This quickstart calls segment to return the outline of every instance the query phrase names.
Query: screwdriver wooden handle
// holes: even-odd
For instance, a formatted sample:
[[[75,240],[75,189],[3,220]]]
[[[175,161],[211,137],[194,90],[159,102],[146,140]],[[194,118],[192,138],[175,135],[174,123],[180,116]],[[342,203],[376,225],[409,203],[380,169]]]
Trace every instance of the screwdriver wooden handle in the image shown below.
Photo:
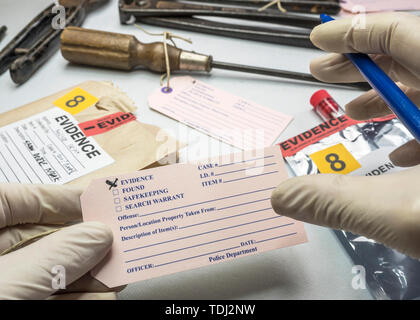
[[[166,63],[163,43],[159,42],[144,44],[137,40],[134,36],[130,35],[107,32],[74,27],[68,27],[62,32],[61,39],[61,51],[64,58],[73,63],[124,70],[130,70],[141,66],[153,71],[160,72],[166,72]],[[168,53],[171,71],[186,70],[211,72],[212,57],[178,49],[172,45],[168,45]]]

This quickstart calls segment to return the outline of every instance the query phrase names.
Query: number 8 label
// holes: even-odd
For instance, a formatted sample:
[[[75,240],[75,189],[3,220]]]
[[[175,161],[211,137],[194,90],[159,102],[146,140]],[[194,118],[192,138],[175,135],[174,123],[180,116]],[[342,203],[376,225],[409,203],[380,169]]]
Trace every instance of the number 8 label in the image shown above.
[[[95,104],[99,99],[84,90],[80,88],[75,88],[70,92],[65,95],[54,102],[54,105],[60,108],[73,115],[77,114],[87,108]]]
[[[360,164],[346,148],[343,144],[338,144],[323,150],[317,152],[310,155],[310,157],[316,165],[320,173],[330,173],[347,174],[360,168],[361,166]]]
[[[343,161],[339,160],[339,156],[337,154],[333,153],[329,154],[325,158],[327,162],[330,163],[330,168],[334,171],[338,172],[344,170],[346,167],[346,163]]]
[[[87,99],[83,96],[79,95],[79,96],[74,97],[74,99],[70,100],[67,101],[66,104],[67,107],[72,108],[77,107],[79,104],[80,103],[85,101]]]

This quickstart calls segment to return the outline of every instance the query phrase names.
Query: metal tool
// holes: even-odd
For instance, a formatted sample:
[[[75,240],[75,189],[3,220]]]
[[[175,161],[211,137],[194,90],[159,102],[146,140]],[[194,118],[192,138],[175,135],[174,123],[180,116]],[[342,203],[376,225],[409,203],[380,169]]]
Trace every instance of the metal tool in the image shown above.
[[[341,10],[341,6],[337,0],[282,0],[281,4],[283,8],[290,12],[312,13],[317,14],[324,13],[333,14],[337,14]],[[218,3],[230,5],[240,5],[252,7],[260,8],[272,2],[272,0],[207,0],[207,2],[212,3]]]
[[[226,6],[217,6],[205,4],[206,0],[198,4],[194,4],[186,2],[153,0],[131,1],[123,0],[124,4],[124,12],[128,14],[135,14],[136,17],[152,17],[157,16],[161,17],[166,16],[177,17],[206,16],[230,18],[243,19],[278,24],[307,28],[313,28],[321,23],[319,17],[311,17],[304,15],[300,15],[292,13],[283,13],[278,10],[268,9],[260,12],[255,8],[246,8]]]
[[[0,75],[10,69],[10,74],[13,81],[17,84],[21,84],[28,80],[36,70],[37,70],[59,49],[59,39],[62,29],[54,28],[52,23],[56,14],[52,12],[55,4],[51,4],[37,16],[20,32],[12,39],[0,53]],[[61,0],[59,3],[65,6],[66,10],[65,25],[81,25],[86,16],[87,8],[92,9],[98,4],[108,1],[109,0]]]
[[[182,1],[171,1],[149,0],[140,1],[126,0],[120,0],[119,4],[120,14],[120,20],[122,24],[130,24],[136,21],[148,24],[176,28],[193,31],[259,41],[314,48],[309,38],[310,31],[321,22],[319,17],[292,13],[283,13],[276,9],[267,9],[260,12],[255,4],[255,0],[230,0],[224,1],[220,0],[200,1],[200,5]],[[221,22],[202,18],[217,17],[241,19],[253,22],[260,22],[271,23],[273,27],[249,25]],[[268,1],[262,1],[260,7]],[[320,3],[327,3],[324,1],[316,1]],[[220,6],[224,4],[231,4],[228,6]],[[233,7],[232,4],[240,4]],[[247,4],[244,8],[241,4]]]
[[[0,41],[3,40],[3,39],[5,36],[7,29],[7,27],[6,26],[2,26],[0,29]]]
[[[61,51],[64,58],[73,63],[124,70],[132,70],[138,67],[144,67],[153,71],[162,73],[166,72],[166,63],[163,43],[159,42],[144,44],[140,42],[132,35],[120,34],[73,27],[68,27],[63,32],[61,36]],[[326,85],[309,74],[265,68],[261,68],[214,61],[212,56],[183,50],[167,44],[168,51],[168,55],[171,71],[195,71],[210,72],[214,68],[272,76],[288,79],[298,80]],[[341,86],[363,89],[368,89],[365,83],[359,83],[355,84],[334,84]]]
[[[164,17],[160,18],[154,17],[141,18],[141,23],[168,28],[172,28],[190,31],[192,30],[198,32],[242,39],[286,45],[307,48],[316,48],[310,40],[311,29],[302,29],[290,30],[278,28],[274,29],[256,26],[237,25],[196,18],[183,17],[183,18]]]

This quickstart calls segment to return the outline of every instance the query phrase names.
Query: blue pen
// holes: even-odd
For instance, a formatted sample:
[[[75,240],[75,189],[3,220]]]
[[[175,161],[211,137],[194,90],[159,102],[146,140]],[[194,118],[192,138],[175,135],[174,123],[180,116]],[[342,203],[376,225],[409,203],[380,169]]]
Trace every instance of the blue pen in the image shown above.
[[[388,76],[368,55],[359,53],[350,53],[345,54],[351,62],[355,65],[362,75],[387,104],[390,108],[416,139],[416,140],[420,142],[420,110]],[[321,14],[321,21],[324,23],[335,20],[333,18],[325,14]]]

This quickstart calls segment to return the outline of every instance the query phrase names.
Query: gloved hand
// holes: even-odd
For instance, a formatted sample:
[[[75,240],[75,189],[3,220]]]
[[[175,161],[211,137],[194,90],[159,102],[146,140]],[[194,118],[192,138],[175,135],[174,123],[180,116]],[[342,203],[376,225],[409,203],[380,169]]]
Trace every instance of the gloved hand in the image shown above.
[[[117,295],[87,273],[104,258],[112,243],[112,232],[103,224],[94,222],[80,223],[69,226],[63,226],[67,222],[81,220],[80,198],[81,190],[71,187],[43,185],[0,184],[0,299],[115,299]],[[52,285],[54,277],[65,279],[66,289],[57,291]],[[22,240],[34,240],[28,245],[22,245]],[[54,274],[64,266],[65,274]]]
[[[323,174],[295,178],[284,181],[273,193],[271,201],[274,210],[279,214],[310,223],[348,231],[368,237],[415,258],[420,258],[420,183],[420,165],[402,172],[374,177],[364,177]],[[420,104],[420,69],[420,65],[417,58],[420,51],[420,18],[408,14],[398,13],[366,15],[366,29],[358,29],[352,26],[352,18],[341,19],[318,26],[312,31],[311,38],[314,44],[324,50],[335,52],[314,60],[311,64],[311,71],[316,78],[328,82],[355,82],[364,80],[359,72],[341,53],[360,52],[371,54],[373,58],[393,79],[401,82],[401,87],[415,103]],[[370,91],[346,105],[346,113],[354,119],[361,120],[383,116],[391,112],[375,91]],[[420,163],[420,145],[416,142],[410,142],[391,153],[390,158],[397,166],[408,166]]]
[[[333,52],[313,60],[310,67],[312,74],[320,80],[327,82],[360,82],[366,80],[348,59],[342,53],[360,52],[370,54],[371,58],[392,78],[415,104],[420,105],[420,64],[416,53],[420,51],[420,17],[405,13],[366,14],[365,29],[358,29],[360,25],[354,24],[357,20],[347,18],[329,22],[316,27],[311,34],[311,41],[322,50]],[[348,116],[356,120],[366,120],[391,114],[391,110],[373,89],[346,105],[346,112]],[[394,151],[389,157],[398,166],[408,167],[420,164],[420,144],[413,140]]]

